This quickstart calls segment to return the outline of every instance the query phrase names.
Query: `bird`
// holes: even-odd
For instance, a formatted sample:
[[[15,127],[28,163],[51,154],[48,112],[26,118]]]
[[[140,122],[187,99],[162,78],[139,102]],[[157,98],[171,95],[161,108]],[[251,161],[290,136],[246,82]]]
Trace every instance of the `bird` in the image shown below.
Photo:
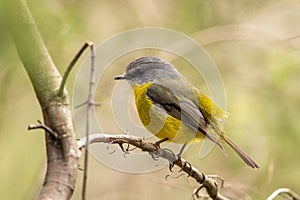
[[[124,74],[115,77],[115,80],[126,80],[131,86],[133,90],[136,108],[140,119],[146,129],[162,141],[172,142],[182,144],[184,148],[187,143],[200,141],[207,138],[217,145],[222,152],[225,152],[223,145],[225,143],[229,145],[247,165],[255,169],[259,167],[257,163],[240,147],[228,136],[221,122],[228,116],[228,113],[215,104],[210,98],[186,80],[184,76],[180,74],[172,64],[160,58],[148,56],[144,56],[136,59],[127,66]]]

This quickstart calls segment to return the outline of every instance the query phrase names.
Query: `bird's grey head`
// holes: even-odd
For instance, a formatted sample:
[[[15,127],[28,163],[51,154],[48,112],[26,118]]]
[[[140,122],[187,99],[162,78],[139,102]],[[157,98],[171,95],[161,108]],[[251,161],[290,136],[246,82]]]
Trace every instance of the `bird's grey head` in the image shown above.
[[[126,73],[123,75],[115,77],[116,80],[120,80],[123,79],[127,80],[132,83],[134,83],[140,85],[150,82],[155,82],[153,81],[158,80],[166,78],[170,78],[175,79],[180,78],[180,74],[177,71],[171,64],[166,61],[159,58],[146,56],[148,57],[142,57],[137,59],[133,61],[128,65],[126,69]]]

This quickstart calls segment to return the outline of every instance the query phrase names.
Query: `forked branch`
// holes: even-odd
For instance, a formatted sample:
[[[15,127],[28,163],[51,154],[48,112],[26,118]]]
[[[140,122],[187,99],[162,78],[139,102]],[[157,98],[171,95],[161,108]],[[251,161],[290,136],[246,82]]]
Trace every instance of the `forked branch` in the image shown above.
[[[129,144],[138,148],[143,151],[153,154],[158,157],[163,158],[167,160],[171,163],[178,166],[190,177],[194,178],[200,185],[200,187],[204,187],[207,191],[208,195],[213,199],[218,200],[227,200],[229,199],[221,195],[218,191],[218,184],[214,180],[210,178],[206,175],[201,172],[184,159],[178,160],[174,154],[174,153],[168,150],[164,149],[159,149],[156,144],[149,142],[145,141],[144,139],[132,136],[124,135],[120,135],[98,134],[93,134],[89,136],[89,143],[86,138],[82,138],[78,143],[79,150],[86,146],[87,143],[91,144],[96,143],[101,143],[116,144],[120,145],[125,144]],[[196,196],[199,194],[193,194]]]
[[[290,189],[288,188],[280,188],[276,190],[266,199],[269,200],[273,200],[279,196],[287,196],[294,200],[300,200],[300,196],[296,193]]]
[[[43,114],[43,122],[45,126],[40,125],[28,127],[32,129],[41,128],[46,131],[45,141],[46,139],[47,163],[46,175],[37,199],[59,199],[66,200],[71,198],[75,187],[78,167],[78,162],[79,158],[73,126],[72,116],[68,94],[66,91],[62,98],[57,96],[57,92],[59,88],[62,79],[51,57],[48,52],[25,0],[1,0],[0,3],[3,7],[5,20],[8,26],[19,56],[30,79]]]
[[[76,63],[82,54],[85,50],[86,48],[94,46],[92,42],[85,42],[84,44],[72,60],[68,66],[63,76],[58,92],[57,96],[60,97],[62,97],[66,82],[69,76],[69,75],[73,68]]]

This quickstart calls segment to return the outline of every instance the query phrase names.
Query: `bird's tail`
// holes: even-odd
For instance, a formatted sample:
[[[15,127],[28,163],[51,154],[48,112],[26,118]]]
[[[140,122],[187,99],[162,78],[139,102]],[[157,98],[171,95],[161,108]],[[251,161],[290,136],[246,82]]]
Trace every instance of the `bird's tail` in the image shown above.
[[[241,148],[232,140],[226,135],[224,134],[220,134],[221,138],[233,149],[246,164],[251,167],[255,169],[255,168],[259,168],[258,164]]]

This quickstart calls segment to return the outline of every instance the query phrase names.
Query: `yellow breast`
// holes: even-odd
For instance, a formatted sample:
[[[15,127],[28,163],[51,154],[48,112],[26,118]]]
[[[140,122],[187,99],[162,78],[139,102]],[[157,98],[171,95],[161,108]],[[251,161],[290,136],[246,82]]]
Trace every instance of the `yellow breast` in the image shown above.
[[[179,119],[175,118],[168,114],[166,112],[163,108],[155,104],[148,98],[146,94],[147,90],[151,85],[153,83],[149,83],[139,86],[134,86],[133,89],[134,89],[135,101],[140,120],[147,130],[153,134],[160,139],[169,138],[169,141],[177,143],[184,143],[189,142],[198,138],[202,138],[202,135],[192,130],[183,124],[181,122]]]

